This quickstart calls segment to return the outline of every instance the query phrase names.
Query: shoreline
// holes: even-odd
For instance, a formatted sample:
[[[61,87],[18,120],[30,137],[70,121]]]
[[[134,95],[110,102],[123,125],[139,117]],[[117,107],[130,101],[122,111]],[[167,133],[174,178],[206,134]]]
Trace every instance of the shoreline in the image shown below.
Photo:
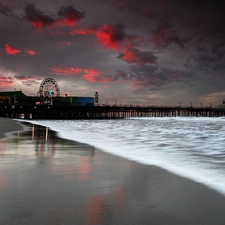
[[[11,136],[10,135],[10,134],[21,131],[25,131],[27,128],[27,127],[21,124],[20,121],[17,121],[13,119],[0,117],[0,125],[1,123],[0,130],[0,140],[5,139]]]
[[[92,146],[101,151],[107,153],[111,155],[115,155],[122,158],[139,163],[142,165],[156,166],[158,168],[162,169],[175,175],[184,178],[189,179],[189,180],[194,182],[199,183],[210,189],[215,191],[225,197],[225,192],[221,185],[216,182],[209,180],[209,181],[203,176],[201,176],[201,173],[189,173],[188,169],[187,171],[181,169],[183,169],[181,166],[180,170],[169,166],[167,164],[153,163],[148,163],[148,160],[143,159],[139,160],[138,159],[137,157],[132,157],[132,153],[130,156],[126,154],[125,155],[113,150],[114,148],[109,147],[103,144],[102,146],[101,141],[90,141],[86,139],[84,135],[79,136],[79,133],[76,138],[72,138],[74,134],[70,135],[70,133],[65,133],[61,132],[60,127],[61,126],[56,125],[55,127],[54,123],[50,123],[50,125],[46,120],[46,123],[43,123],[42,120],[31,121],[27,120],[20,120],[18,121],[45,127],[48,126],[52,131],[56,132],[58,137],[61,138],[85,144]],[[58,124],[56,119],[52,121],[55,121],[57,125]],[[97,135],[96,140],[98,140],[99,139]],[[160,120],[162,119],[161,117]],[[205,117],[204,120],[206,119]],[[118,149],[120,148],[115,148]]]
[[[24,169],[25,163],[22,169],[28,183],[30,178],[32,182],[28,186],[33,199],[33,191],[37,189],[40,194],[39,199],[31,201],[26,192],[21,195],[24,197],[23,203],[28,211],[29,219],[27,223],[21,220],[19,224],[32,224],[30,219],[34,219],[36,223],[42,224],[46,224],[48,216],[45,211],[57,211],[60,206],[62,219],[69,222],[64,224],[71,224],[76,221],[72,212],[76,212],[80,221],[78,224],[84,224],[86,218],[91,219],[101,217],[101,221],[97,224],[135,224],[174,225],[187,224],[210,225],[214,224],[221,225],[225,224],[225,200],[224,196],[212,189],[202,184],[180,176],[156,166],[146,165],[123,158],[103,151],[88,145],[58,137],[57,132],[49,130],[50,145],[43,145],[43,150],[39,151],[42,155],[46,150],[46,146],[52,146],[54,154],[50,159],[50,164],[46,164],[47,157],[40,157],[36,159],[45,159],[45,163],[41,165],[40,175],[37,171],[37,164],[32,175],[28,166],[29,174]],[[40,146],[41,137],[45,137],[45,126],[35,125],[36,133],[36,142]],[[66,152],[70,149],[69,145],[73,150],[68,158],[63,158],[54,164],[52,164],[54,159],[65,156]],[[18,210],[14,205],[15,200],[17,205],[21,205],[16,199],[10,198],[8,205],[12,205],[14,211]],[[77,156],[74,145],[80,149],[80,145],[85,147],[82,154],[82,149]],[[47,178],[41,178],[45,168],[48,168]],[[33,207],[36,200],[44,208]],[[83,214],[86,210],[88,213],[84,219]],[[54,171],[49,175],[49,168]],[[16,223],[16,219],[8,219]],[[80,174],[76,177],[77,169]],[[32,137],[28,129],[28,136]],[[53,187],[48,183],[52,181]],[[6,124],[11,121],[5,120]],[[47,186],[44,185],[48,179]],[[59,146],[55,143],[59,141]],[[46,165],[54,165],[50,167]],[[56,200],[60,197],[60,201]]]
[[[84,142],[79,142],[79,141],[63,137],[60,136],[58,132],[58,131],[49,128],[49,130],[55,133],[58,138],[81,143],[95,148],[99,151],[103,153],[109,154],[109,155],[117,157],[133,162],[137,163],[143,166],[147,166],[154,167],[158,169],[162,170],[175,176],[177,176],[183,179],[186,179],[192,182],[202,185],[207,188],[217,193],[223,197],[225,200],[225,196],[221,191],[214,189],[214,188],[207,185],[200,181],[193,179],[190,178],[190,177],[180,174],[159,166],[157,165],[152,165],[148,164],[135,160],[124,157],[104,150],[97,146],[92,145]],[[34,123],[31,123],[33,122],[28,120],[22,121],[24,120],[17,119],[18,122],[30,124],[46,128],[46,126]],[[28,126],[24,125],[22,125],[26,128]]]

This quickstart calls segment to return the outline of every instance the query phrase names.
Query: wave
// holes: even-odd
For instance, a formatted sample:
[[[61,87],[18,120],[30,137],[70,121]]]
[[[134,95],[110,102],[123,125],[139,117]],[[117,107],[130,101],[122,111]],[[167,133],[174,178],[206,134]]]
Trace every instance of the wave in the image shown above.
[[[171,117],[157,118],[146,117],[142,118],[129,118],[122,120],[31,120],[33,121],[19,120],[39,125],[46,126],[57,132],[61,138],[68,139],[88,144],[107,152],[113,154],[144,164],[157,166],[179,175],[201,183],[225,195],[225,151],[224,147],[225,137],[225,122],[224,118],[194,118],[187,117],[183,118],[177,117]]]

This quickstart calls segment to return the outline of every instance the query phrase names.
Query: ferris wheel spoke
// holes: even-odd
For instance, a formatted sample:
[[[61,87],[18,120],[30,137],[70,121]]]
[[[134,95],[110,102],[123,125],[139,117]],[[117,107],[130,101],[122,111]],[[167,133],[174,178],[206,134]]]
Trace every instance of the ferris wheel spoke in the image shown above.
[[[40,92],[41,96],[46,96],[46,94],[49,98],[49,96],[54,97],[58,97],[60,96],[60,92],[59,87],[57,83],[54,79],[50,78],[45,78],[42,82],[39,89],[39,94]]]

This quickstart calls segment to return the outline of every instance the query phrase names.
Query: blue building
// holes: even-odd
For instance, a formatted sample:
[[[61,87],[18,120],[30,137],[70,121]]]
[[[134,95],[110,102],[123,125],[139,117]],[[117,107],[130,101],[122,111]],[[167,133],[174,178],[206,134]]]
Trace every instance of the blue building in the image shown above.
[[[94,106],[94,98],[92,97],[76,97],[75,100],[75,102],[76,100],[75,105],[82,106]]]

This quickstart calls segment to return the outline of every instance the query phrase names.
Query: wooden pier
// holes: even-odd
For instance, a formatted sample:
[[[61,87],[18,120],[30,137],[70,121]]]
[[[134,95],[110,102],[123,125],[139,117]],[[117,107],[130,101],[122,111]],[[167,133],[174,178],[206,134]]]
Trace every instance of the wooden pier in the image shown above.
[[[0,105],[0,117],[14,118],[35,119],[119,119],[131,117],[220,117],[225,116],[225,108],[217,108],[207,107],[203,108],[189,107],[170,107],[160,106],[162,107],[154,106],[90,106],[50,105]]]

